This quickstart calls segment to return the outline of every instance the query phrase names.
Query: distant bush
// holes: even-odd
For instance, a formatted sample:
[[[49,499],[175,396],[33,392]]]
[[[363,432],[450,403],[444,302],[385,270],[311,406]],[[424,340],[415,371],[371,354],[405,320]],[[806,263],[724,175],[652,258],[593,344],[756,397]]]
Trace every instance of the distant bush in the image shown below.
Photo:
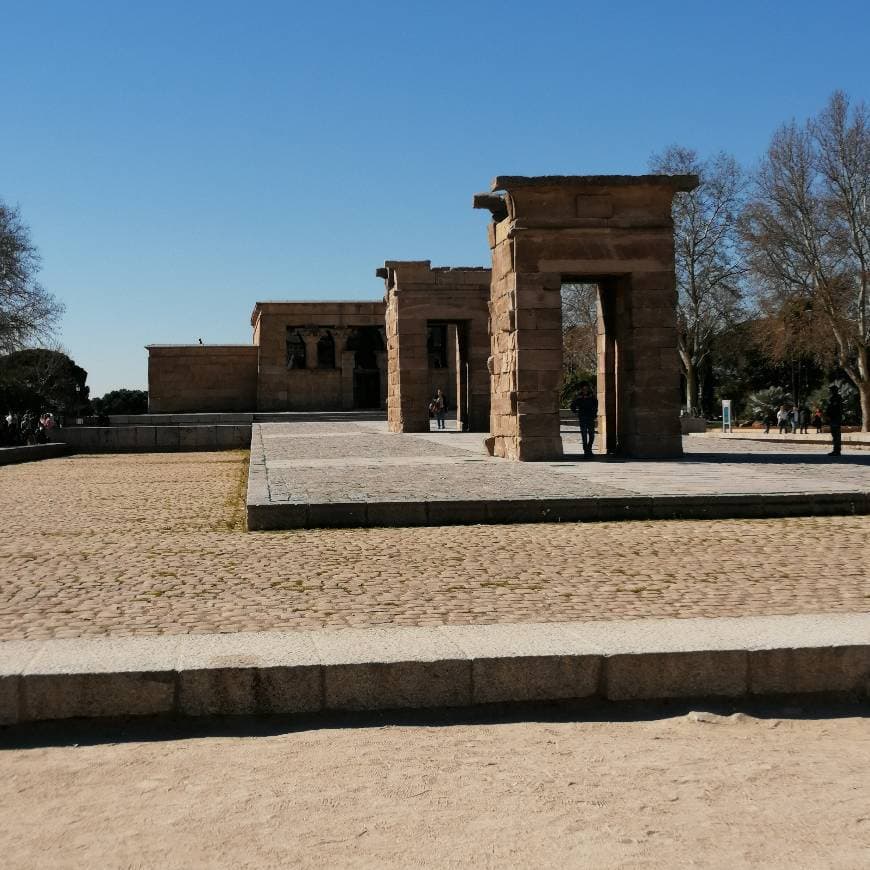
[[[138,414],[147,412],[148,404],[148,393],[144,390],[137,390],[119,389],[108,392],[104,396],[92,399],[92,405],[96,414],[100,415],[121,414]]]
[[[747,401],[747,409],[752,419],[764,422],[775,422],[777,412],[782,405],[790,406],[792,402],[790,395],[787,391],[779,387],[769,387],[750,394]]]

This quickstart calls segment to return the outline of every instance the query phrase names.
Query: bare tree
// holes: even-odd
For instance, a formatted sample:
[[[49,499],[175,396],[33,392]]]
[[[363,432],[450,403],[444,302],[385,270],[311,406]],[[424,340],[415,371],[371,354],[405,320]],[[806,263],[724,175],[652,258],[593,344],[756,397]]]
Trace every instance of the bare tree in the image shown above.
[[[597,368],[597,350],[596,346],[597,326],[597,293],[598,289],[596,284],[575,283],[562,285],[562,294],[563,367],[567,377],[579,372],[585,373],[595,372]]]
[[[63,310],[63,306],[34,279],[39,267],[39,254],[31,242],[28,228],[23,223],[18,209],[9,207],[0,200],[0,353],[8,353],[31,344],[48,340]]]
[[[801,299],[825,320],[835,343],[839,365],[859,391],[863,431],[867,431],[870,414],[870,372],[867,365],[870,328],[868,321],[868,265],[870,261],[870,125],[866,103],[851,107],[845,93],[835,92],[822,112],[804,124],[790,122],[776,132],[757,172],[754,194],[743,215],[741,225],[752,270],[769,294],[786,299]]]
[[[664,153],[650,157],[649,165],[652,172],[666,174],[697,174],[701,182],[693,192],[676,194],[673,207],[675,246],[675,261],[678,295],[678,350],[686,382],[685,405],[690,410],[699,408],[702,389],[699,373],[712,348],[714,339],[736,319],[741,309],[741,285],[745,267],[740,255],[737,222],[746,189],[746,176],[734,158],[723,153],[703,161],[694,150],[672,145]]]

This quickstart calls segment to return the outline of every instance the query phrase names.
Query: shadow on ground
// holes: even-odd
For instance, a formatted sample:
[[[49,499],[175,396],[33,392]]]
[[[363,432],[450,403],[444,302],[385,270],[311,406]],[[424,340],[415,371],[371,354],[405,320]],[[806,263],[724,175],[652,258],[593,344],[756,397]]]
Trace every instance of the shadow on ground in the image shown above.
[[[859,717],[870,719],[870,701],[823,695],[803,695],[768,699],[731,701],[719,698],[704,698],[651,702],[624,702],[576,701],[506,704],[432,710],[381,711],[373,713],[337,713],[288,716],[221,716],[197,718],[144,717],[119,720],[71,720],[22,724],[0,728],[0,750],[181,740],[214,737],[260,737],[329,729],[357,729],[395,727],[439,727],[505,724],[523,722],[555,723],[566,722],[644,722],[684,716],[695,710],[722,716],[741,714],[761,719],[829,719]]]

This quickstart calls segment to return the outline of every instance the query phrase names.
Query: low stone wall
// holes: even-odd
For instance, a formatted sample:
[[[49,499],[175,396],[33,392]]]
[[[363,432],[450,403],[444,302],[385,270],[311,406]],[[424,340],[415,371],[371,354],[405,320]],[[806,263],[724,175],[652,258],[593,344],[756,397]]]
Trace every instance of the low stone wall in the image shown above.
[[[147,426],[71,427],[63,429],[63,439],[72,451],[82,453],[149,452],[200,451],[249,448],[251,435],[251,424],[234,425],[181,425]]]
[[[109,419],[111,426],[168,426],[187,425],[191,426],[210,425],[250,425],[256,415],[252,412],[209,412],[205,413],[149,414],[110,415]]]
[[[69,446],[65,443],[45,443],[47,444],[28,445],[0,448],[0,466],[19,463],[59,457],[69,454]]]
[[[680,417],[681,431],[683,435],[702,433],[706,432],[706,420],[700,417],[686,416]]]

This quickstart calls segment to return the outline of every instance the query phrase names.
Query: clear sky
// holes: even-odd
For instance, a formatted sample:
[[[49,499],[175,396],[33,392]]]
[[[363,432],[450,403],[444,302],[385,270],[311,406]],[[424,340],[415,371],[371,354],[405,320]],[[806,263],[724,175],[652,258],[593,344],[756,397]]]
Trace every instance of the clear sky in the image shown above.
[[[487,265],[486,212],[472,211],[470,198],[497,174],[642,173],[650,153],[677,142],[707,153],[724,149],[751,166],[780,122],[815,113],[836,87],[856,98],[870,99],[870,2],[593,2],[413,2],[296,2],[0,0],[2,87],[0,118],[0,199],[19,205],[44,259],[40,280],[68,306],[59,341],[88,372],[93,396],[117,387],[145,388],[147,343],[250,342],[249,316],[255,301],[269,299],[378,299],[384,291],[373,270],[386,259],[431,259],[435,265]]]

